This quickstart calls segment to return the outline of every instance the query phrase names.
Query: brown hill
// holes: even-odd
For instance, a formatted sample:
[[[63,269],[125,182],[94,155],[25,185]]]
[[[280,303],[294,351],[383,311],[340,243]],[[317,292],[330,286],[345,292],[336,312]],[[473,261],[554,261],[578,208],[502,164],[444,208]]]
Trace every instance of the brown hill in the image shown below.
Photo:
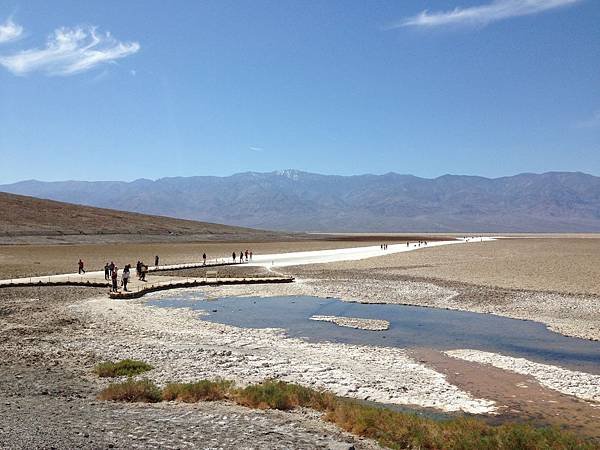
[[[44,241],[55,242],[115,242],[123,239],[148,240],[154,241],[189,240],[249,241],[291,238],[291,234],[274,232],[210,223],[179,219],[84,206],[0,192],[0,243],[11,243],[38,242]]]

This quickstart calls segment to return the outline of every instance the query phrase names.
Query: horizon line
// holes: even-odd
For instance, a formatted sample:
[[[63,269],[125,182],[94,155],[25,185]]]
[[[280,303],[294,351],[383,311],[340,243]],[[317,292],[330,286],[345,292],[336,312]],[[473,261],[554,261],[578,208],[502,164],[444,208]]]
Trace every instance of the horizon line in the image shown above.
[[[488,176],[468,174],[460,174],[446,173],[441,175],[430,177],[419,176],[408,173],[401,173],[393,171],[382,173],[333,174],[329,173],[312,172],[303,170],[289,169],[284,169],[260,172],[258,171],[249,171],[237,172],[227,175],[194,175],[184,176],[178,175],[155,178],[147,178],[143,177],[126,180],[113,180],[99,179],[93,180],[77,179],[45,180],[33,178],[4,183],[0,183],[0,186],[9,186],[17,184],[30,182],[47,183],[66,183],[71,182],[94,183],[126,183],[128,184],[141,181],[157,182],[163,180],[182,178],[230,178],[236,176],[250,174],[262,175],[277,174],[284,176],[286,172],[292,172],[300,174],[323,176],[330,176],[348,178],[354,177],[371,176],[380,177],[390,175],[394,175],[417,178],[425,180],[434,180],[445,177],[460,177],[481,178],[491,180],[527,175],[566,174],[578,174],[595,177],[600,177],[600,176],[579,170],[552,170],[541,172],[534,172],[528,171],[515,173],[511,175],[505,175],[492,177]]]

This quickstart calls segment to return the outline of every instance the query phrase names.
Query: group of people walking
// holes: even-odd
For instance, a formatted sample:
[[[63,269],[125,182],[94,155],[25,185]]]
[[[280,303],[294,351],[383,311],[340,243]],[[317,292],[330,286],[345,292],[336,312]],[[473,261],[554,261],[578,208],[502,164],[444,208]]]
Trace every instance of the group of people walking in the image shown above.
[[[113,261],[111,261],[110,264],[107,262],[104,267],[105,280],[111,281],[111,291],[116,292],[118,288],[118,271],[119,269]],[[127,266],[124,267],[122,276],[128,280],[129,274],[125,275],[125,271]]]
[[[239,252],[239,263],[243,263],[245,257],[245,262],[251,261],[253,256],[253,252],[250,250],[246,249],[244,252],[243,250]],[[238,256],[235,251],[233,252],[232,253],[232,258],[234,263],[238,261]]]
[[[119,267],[112,261],[109,263],[107,262],[104,267],[105,280],[111,281],[111,292],[117,292],[119,287]],[[127,287],[131,276],[131,264],[126,264],[123,268],[120,286],[122,286],[124,291],[128,291]],[[136,273],[140,281],[146,281],[146,275],[148,271],[148,266],[142,262],[138,260],[136,266]],[[156,258],[156,263],[158,260],[158,255]]]
[[[104,271],[105,279],[111,281],[111,292],[118,292],[119,282],[118,284],[119,276],[119,267],[112,261],[109,263],[107,262],[104,267]],[[127,290],[127,286],[131,275],[130,272],[131,266],[132,265],[128,264],[123,267],[123,270],[121,276],[121,285],[126,292]]]
[[[427,241],[419,240],[414,245],[419,247],[428,245]],[[384,243],[382,244],[380,244],[381,251],[382,250],[387,250],[388,248],[388,244]],[[412,242],[408,241],[406,243],[406,247],[409,247],[411,243]]]
[[[104,275],[106,280],[111,282],[111,292],[117,292],[119,287],[119,268],[112,260],[110,263],[106,262],[104,269]],[[120,285],[124,291],[128,291],[127,287],[131,277],[131,265],[129,263],[123,267],[120,279]],[[239,255],[234,252],[232,253],[233,263],[239,262],[240,263],[251,261],[253,256],[253,252],[247,249],[239,252]],[[136,264],[136,275],[140,281],[146,281],[146,277],[149,270],[149,266],[139,259]],[[79,258],[78,265],[78,274],[86,274],[83,260]],[[160,259],[157,254],[154,259],[154,266],[158,269]],[[207,265],[207,253],[202,254],[203,265]]]

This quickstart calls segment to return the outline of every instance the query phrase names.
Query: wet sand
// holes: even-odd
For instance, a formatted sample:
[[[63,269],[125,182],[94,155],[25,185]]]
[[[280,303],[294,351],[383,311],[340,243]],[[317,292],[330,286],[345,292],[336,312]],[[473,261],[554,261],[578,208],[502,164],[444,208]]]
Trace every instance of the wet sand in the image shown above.
[[[546,388],[532,377],[486,365],[450,357],[441,352],[429,349],[415,349],[410,352],[418,361],[424,363],[445,375],[449,382],[469,392],[475,396],[494,400],[497,405],[497,415],[486,419],[491,423],[499,424],[505,421],[522,422],[531,422],[541,426],[550,424],[567,428],[583,435],[589,436],[600,441],[600,404],[593,403]]]

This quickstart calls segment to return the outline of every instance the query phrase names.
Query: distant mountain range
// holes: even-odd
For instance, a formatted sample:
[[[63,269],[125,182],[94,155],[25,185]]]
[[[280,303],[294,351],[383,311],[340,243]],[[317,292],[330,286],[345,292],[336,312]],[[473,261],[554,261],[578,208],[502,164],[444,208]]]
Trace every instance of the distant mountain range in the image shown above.
[[[31,180],[0,186],[0,191],[99,207],[248,227],[294,231],[464,232],[600,232],[600,177],[577,172],[552,172],[541,174],[526,174],[492,179],[473,176],[446,175],[433,179],[398,174],[345,176],[322,175],[291,170],[266,173],[242,173],[226,177],[178,177],[153,180],[141,179],[130,182],[89,182],[79,181],[43,182]]]

